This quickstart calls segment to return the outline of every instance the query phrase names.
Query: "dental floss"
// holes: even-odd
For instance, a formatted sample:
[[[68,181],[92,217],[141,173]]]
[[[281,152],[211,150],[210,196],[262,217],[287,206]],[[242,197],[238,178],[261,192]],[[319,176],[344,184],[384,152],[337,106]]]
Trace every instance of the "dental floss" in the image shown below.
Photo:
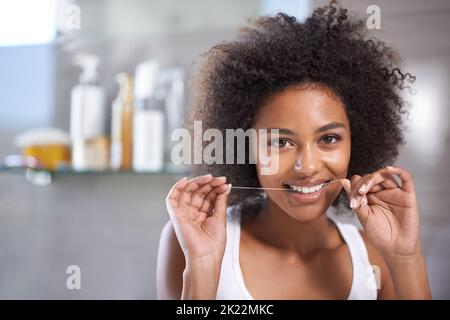
[[[271,188],[253,187],[235,186],[230,187],[233,189],[248,189],[265,190],[280,190],[293,191],[292,189],[284,188]],[[343,179],[338,179],[340,180],[335,180],[328,182],[324,183],[328,185],[329,184],[341,181]]]

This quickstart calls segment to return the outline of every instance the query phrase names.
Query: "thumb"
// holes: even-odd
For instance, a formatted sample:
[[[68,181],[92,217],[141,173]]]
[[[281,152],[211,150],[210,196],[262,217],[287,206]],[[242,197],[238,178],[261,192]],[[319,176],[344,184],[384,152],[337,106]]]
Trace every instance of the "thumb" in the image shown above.
[[[346,192],[349,197],[351,193],[351,183],[349,179],[341,179],[339,180]]]
[[[218,195],[215,201],[214,208],[214,215],[217,216],[225,225],[226,221],[227,207],[228,197],[231,190],[231,184],[228,185],[228,190],[225,192]]]
[[[367,206],[363,205],[365,206],[360,206],[354,210],[356,213],[358,218],[363,226],[365,226],[367,220],[368,214],[368,210]],[[351,193],[351,181],[348,179],[340,179],[340,181],[347,194],[347,195],[350,199]],[[367,200],[365,203],[367,204]]]

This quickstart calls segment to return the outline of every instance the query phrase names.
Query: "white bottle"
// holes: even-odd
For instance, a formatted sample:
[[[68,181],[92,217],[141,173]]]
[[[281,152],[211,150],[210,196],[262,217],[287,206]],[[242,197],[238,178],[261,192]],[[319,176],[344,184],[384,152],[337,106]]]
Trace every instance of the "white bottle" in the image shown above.
[[[184,73],[182,68],[178,67],[166,68],[160,72],[160,79],[158,87],[158,97],[162,93],[164,101],[165,117],[166,117],[165,122],[166,126],[165,131],[166,136],[170,137],[172,132],[177,129],[182,127],[183,120],[185,116],[185,92]],[[170,160],[173,147],[178,143],[169,139],[166,139],[165,148],[165,160],[166,158],[165,166],[166,170],[173,173],[183,173],[187,171],[187,166],[176,164]]]
[[[108,141],[104,132],[105,117],[104,92],[103,88],[99,85],[98,80],[97,67],[99,63],[98,57],[91,55],[80,55],[75,57],[74,63],[82,68],[82,72],[80,76],[80,83],[73,88],[71,94],[71,119],[70,123],[72,146],[72,165],[73,169],[78,171],[101,170],[107,169],[109,164],[108,145]]]
[[[135,83],[134,98],[135,104],[133,128],[133,170],[139,172],[157,172],[162,170],[164,165],[164,112],[158,104],[155,95],[155,91],[158,79],[158,65],[156,61],[150,60],[142,63],[137,66],[135,76]]]

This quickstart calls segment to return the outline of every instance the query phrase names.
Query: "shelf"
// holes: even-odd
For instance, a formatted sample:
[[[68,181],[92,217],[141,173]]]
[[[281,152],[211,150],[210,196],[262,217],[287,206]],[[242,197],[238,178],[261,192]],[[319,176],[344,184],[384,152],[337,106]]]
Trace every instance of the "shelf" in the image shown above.
[[[49,170],[37,168],[21,167],[10,167],[0,166],[0,173],[24,174],[29,181],[34,184],[43,186],[51,184],[55,176],[98,176],[115,175],[119,176],[128,175],[161,175],[182,176],[186,176],[190,173],[186,170],[182,170],[178,171],[166,169],[162,171],[152,172],[137,172],[132,170],[120,171],[111,170],[97,171],[76,171],[71,169],[63,170]]]
[[[0,173],[5,172],[22,174],[27,170],[31,170],[37,172],[47,172],[52,174],[63,175],[116,175],[114,174],[121,175],[125,174],[128,175],[181,175],[189,173],[187,170],[181,171],[176,171],[166,170],[151,172],[139,172],[131,170],[122,171],[110,170],[104,170],[82,171],[76,171],[71,169],[63,170],[50,170],[39,168],[17,167],[10,167],[0,166]]]

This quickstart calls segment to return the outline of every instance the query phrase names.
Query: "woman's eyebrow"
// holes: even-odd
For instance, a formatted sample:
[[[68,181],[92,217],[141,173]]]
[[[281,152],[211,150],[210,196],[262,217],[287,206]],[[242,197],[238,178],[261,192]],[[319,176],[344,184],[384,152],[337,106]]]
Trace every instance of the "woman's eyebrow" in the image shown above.
[[[325,125],[319,128],[314,132],[317,133],[318,133],[337,128],[345,128],[345,126],[343,123],[337,122],[332,122],[330,123]],[[267,128],[267,129],[270,133],[270,130],[278,130],[279,134],[290,135],[296,135],[296,132],[291,130],[292,129],[284,128]]]
[[[338,128],[345,128],[345,125],[343,123],[337,122],[332,122],[319,128],[314,132],[317,133],[318,133],[333,129]]]
[[[265,130],[267,130],[269,134],[274,133],[273,130],[277,130],[279,132],[277,132],[278,134],[291,135],[295,135],[297,134],[293,131],[289,129],[285,128],[265,128]]]

